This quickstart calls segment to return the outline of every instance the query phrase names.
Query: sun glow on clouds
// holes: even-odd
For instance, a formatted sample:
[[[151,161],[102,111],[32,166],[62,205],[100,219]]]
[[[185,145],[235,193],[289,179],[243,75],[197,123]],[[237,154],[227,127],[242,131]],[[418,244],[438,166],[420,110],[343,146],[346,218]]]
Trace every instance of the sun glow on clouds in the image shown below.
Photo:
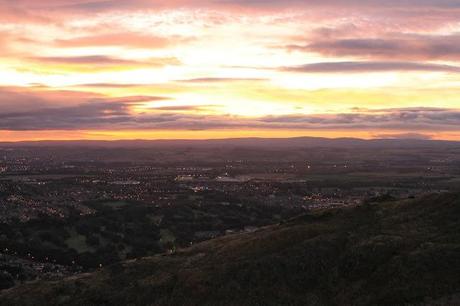
[[[453,139],[459,135],[460,83],[460,63],[459,6],[451,6],[447,9],[436,1],[391,2],[380,6],[377,2],[355,1],[351,6],[342,1],[312,1],[309,5],[302,1],[171,1],[109,1],[97,2],[43,0],[39,3],[22,0],[15,3],[1,1],[0,17],[5,21],[0,26],[0,89],[0,114],[4,123],[0,127],[0,140],[15,139],[74,138],[201,138],[255,136],[277,136],[282,137],[306,135],[373,137],[377,135],[401,133],[427,133],[436,138]],[[12,108],[9,98],[13,91],[15,99],[32,98],[43,103],[36,109]],[[64,91],[81,96],[80,105],[69,108],[69,101],[63,96],[50,102],[49,92]],[[52,121],[57,114],[67,114],[48,126],[40,125],[31,112],[39,112],[44,119]],[[377,114],[370,114],[363,109],[385,111]],[[447,123],[443,124],[439,118],[441,112]],[[434,107],[440,110],[421,111]]]

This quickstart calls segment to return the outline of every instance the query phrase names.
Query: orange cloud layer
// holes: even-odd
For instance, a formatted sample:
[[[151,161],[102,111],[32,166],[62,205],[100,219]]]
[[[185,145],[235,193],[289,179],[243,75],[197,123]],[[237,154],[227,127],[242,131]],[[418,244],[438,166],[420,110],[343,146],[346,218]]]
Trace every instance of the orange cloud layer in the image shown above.
[[[204,0],[180,1],[146,0],[20,0],[14,1],[0,0],[0,140],[48,137],[81,138],[104,137],[111,139],[131,137],[136,138],[210,138],[277,135],[281,137],[305,135],[375,137],[391,137],[399,135],[455,139],[460,132],[460,6],[457,0],[409,0],[405,1],[339,0],[304,1],[300,0],[234,0],[224,1]]]

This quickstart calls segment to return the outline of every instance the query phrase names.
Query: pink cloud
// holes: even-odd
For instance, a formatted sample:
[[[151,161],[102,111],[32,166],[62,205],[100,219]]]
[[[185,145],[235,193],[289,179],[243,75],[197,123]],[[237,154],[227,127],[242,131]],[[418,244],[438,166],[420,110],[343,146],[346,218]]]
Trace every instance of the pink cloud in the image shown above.
[[[338,38],[320,39],[302,44],[296,44],[285,46],[290,50],[304,51],[317,53],[328,56],[350,56],[362,58],[389,59],[393,60],[398,59],[425,60],[460,60],[460,35],[456,34],[448,35],[429,35],[403,34],[405,35],[384,36],[380,38],[368,38],[364,37],[348,38]]]
[[[163,37],[129,32],[117,33],[101,34],[78,37],[66,39],[59,39],[55,41],[56,45],[60,47],[77,47],[100,46],[125,46],[137,48],[159,49],[164,48],[173,43],[171,39]]]
[[[29,57],[25,59],[35,62],[46,64],[54,64],[83,65],[94,68],[109,67],[161,67],[171,65],[176,65],[180,64],[179,60],[175,58],[153,58],[142,60],[131,60],[101,55],[93,55],[89,56],[85,56],[45,57]]]

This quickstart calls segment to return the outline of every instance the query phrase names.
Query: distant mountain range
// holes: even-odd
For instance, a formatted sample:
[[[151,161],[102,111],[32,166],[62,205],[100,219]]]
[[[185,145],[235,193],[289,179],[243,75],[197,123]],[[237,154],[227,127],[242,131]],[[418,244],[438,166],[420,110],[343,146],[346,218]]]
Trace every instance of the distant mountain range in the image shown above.
[[[191,147],[219,147],[226,146],[233,147],[237,146],[254,147],[329,147],[333,148],[337,147],[372,148],[384,147],[395,148],[402,147],[400,148],[429,147],[433,146],[460,147],[460,142],[456,141],[433,140],[417,139],[379,139],[367,140],[355,138],[340,138],[332,139],[328,138],[306,137],[299,137],[295,138],[244,138],[222,139],[198,140],[127,140],[105,141],[94,140],[58,141],[35,141],[13,142],[0,142],[0,147],[50,147],[54,146],[58,147],[63,146],[70,147],[74,146],[83,147],[104,147],[108,148],[127,147],[138,148],[161,147],[182,147],[186,146]]]
[[[250,233],[231,235],[201,243],[173,254],[138,259],[109,266],[93,273],[74,276],[61,281],[29,283],[0,293],[0,305],[88,305],[306,305],[460,305],[460,194],[438,194],[415,200],[395,201],[365,204],[359,207],[324,211],[306,215]]]

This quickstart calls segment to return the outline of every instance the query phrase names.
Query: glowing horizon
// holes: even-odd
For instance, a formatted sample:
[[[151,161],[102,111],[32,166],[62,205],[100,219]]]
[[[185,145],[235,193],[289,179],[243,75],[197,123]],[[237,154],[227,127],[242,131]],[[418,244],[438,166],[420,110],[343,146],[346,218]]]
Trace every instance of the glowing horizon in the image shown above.
[[[303,136],[377,138],[410,136],[414,138],[460,140],[460,5],[454,0],[375,1],[371,0],[281,1],[277,0],[257,1],[219,1],[201,0],[179,1],[137,0],[130,1],[112,0],[19,0],[15,2],[0,0],[0,141],[95,139],[204,139],[250,137],[292,137]]]

